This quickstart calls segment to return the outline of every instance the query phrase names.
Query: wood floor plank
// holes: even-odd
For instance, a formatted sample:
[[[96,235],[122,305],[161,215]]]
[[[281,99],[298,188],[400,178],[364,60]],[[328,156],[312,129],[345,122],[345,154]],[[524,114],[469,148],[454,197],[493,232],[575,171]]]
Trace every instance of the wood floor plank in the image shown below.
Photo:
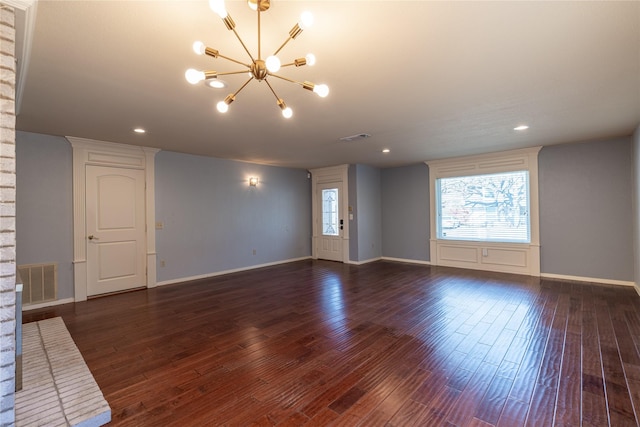
[[[637,425],[640,405],[640,297],[630,288],[382,261],[357,266],[312,259],[183,283],[24,312],[23,322],[61,316],[111,407],[113,426],[189,426],[193,425],[314,426],[442,425],[447,426],[612,426]]]
[[[525,341],[526,349],[522,354],[522,360],[515,361],[521,365],[510,393],[510,397],[527,403],[531,401],[531,397],[534,391],[540,368],[543,362],[544,350],[547,342],[553,316],[557,303],[557,296],[551,295],[549,300],[545,305],[538,322],[534,328],[527,334],[529,341]]]
[[[422,404],[411,399],[408,399],[387,423],[388,426],[413,426],[420,425],[420,421],[426,414],[427,408]]]
[[[640,366],[625,363],[624,368],[628,386],[628,388],[636,415],[636,418],[640,407]]]
[[[363,372],[361,380],[345,394],[328,406],[348,419],[362,419],[378,406],[380,402],[390,394],[397,386],[401,384],[414,369],[414,365],[408,362],[407,356],[420,345],[417,341],[407,336],[403,336],[384,357],[380,359],[379,368],[368,372]],[[350,402],[347,406],[344,403],[345,395]]]
[[[560,375],[566,334],[566,327],[568,322],[569,304],[569,296],[563,293],[559,296],[558,301],[540,365],[536,380],[535,387],[528,414],[527,424],[536,426],[541,425],[553,425],[556,405],[558,384]]]
[[[483,362],[478,366],[473,375],[459,397],[460,404],[457,406],[455,411],[451,411],[447,417],[447,421],[452,424],[462,426],[469,425],[473,420],[480,404],[497,370],[497,366]]]
[[[562,370],[560,376],[558,385],[557,402],[555,410],[555,423],[562,426],[571,426],[580,425],[581,417],[581,394],[582,386],[581,363],[581,344],[580,335],[572,332],[567,334],[562,362]]]
[[[417,420],[415,425],[441,425],[445,422],[448,415],[456,406],[457,408],[461,391],[450,387],[445,387],[437,396],[426,405],[426,409]]]
[[[527,403],[510,398],[508,398],[505,403],[502,413],[495,427],[520,427],[525,425],[529,407]]]
[[[365,426],[372,425],[383,425],[391,420],[396,413],[399,412],[403,404],[408,401],[416,389],[428,379],[430,373],[421,369],[416,369],[388,394],[373,411],[363,418],[361,424]]]
[[[475,413],[475,418],[486,422],[492,425],[496,425],[501,415],[514,379],[495,375],[489,385],[482,400],[481,400]]]
[[[582,317],[582,351],[583,355],[582,360],[582,423],[586,426],[593,426],[608,425],[609,421],[605,391],[601,357],[599,333],[597,325],[595,310],[595,304],[591,286],[590,286],[584,294]]]
[[[596,309],[596,317],[600,339],[602,362],[608,409],[610,422],[614,425],[636,424],[637,422],[622,363],[621,356],[616,337],[608,306],[605,300],[598,300],[595,305]]]

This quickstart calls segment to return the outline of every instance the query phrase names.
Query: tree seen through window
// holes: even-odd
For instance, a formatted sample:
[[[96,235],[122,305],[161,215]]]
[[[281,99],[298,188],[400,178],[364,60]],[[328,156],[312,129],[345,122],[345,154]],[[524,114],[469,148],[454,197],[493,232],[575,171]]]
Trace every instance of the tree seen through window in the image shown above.
[[[510,242],[530,242],[529,199],[528,170],[504,173],[444,178],[439,178],[436,183],[437,195],[437,218],[438,238],[454,240],[472,240]]]

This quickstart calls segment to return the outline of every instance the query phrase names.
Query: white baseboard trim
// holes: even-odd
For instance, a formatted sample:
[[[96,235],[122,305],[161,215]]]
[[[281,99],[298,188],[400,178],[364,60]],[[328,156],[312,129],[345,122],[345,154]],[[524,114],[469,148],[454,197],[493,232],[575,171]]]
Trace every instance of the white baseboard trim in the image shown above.
[[[425,265],[432,265],[430,261],[421,260],[407,259],[398,258],[390,257],[382,257],[381,259],[386,261],[390,261],[407,263]]]
[[[544,278],[566,280],[594,283],[601,284],[605,284],[625,286],[635,286],[634,282],[628,281],[617,280],[609,279],[595,278],[576,276],[564,275],[545,273],[541,273],[539,277]]]
[[[385,257],[380,257],[369,259],[361,261],[349,261],[349,264],[357,265],[361,265],[382,260],[387,261],[399,262],[415,264],[426,265],[431,265],[431,262],[422,260],[406,259],[390,257]]]
[[[238,272],[247,271],[260,268],[283,264],[304,260],[312,259],[311,255],[306,257],[303,257],[285,260],[262,264],[244,267],[199,275],[157,282],[155,286],[162,286],[198,280],[229,274]]]
[[[76,302],[74,298],[65,298],[67,299],[62,299],[51,301],[41,303],[37,304],[23,305],[22,310],[23,312],[36,309],[65,304]]]
[[[355,261],[351,260],[347,263],[354,265],[361,265],[373,262],[378,261],[382,259],[382,257],[376,257],[378,258],[374,258],[361,261]]]
[[[541,273],[539,277],[544,278],[574,281],[601,284],[606,284],[622,286],[633,286],[640,297],[640,284],[636,285],[633,281],[627,281],[608,279],[584,277],[580,276],[563,275],[547,273]],[[428,265],[433,265],[430,261],[417,260],[388,257],[381,257],[382,260],[417,264]]]

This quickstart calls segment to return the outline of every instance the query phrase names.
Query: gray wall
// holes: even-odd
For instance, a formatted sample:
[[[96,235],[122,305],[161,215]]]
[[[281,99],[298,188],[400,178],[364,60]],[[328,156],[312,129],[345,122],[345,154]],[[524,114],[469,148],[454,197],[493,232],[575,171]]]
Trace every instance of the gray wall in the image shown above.
[[[386,257],[420,261],[429,261],[430,218],[429,207],[429,172],[427,164],[421,163],[411,166],[391,168],[382,170],[381,178],[382,210],[382,254]]]
[[[311,256],[311,184],[306,170],[281,168],[160,151],[156,156],[156,219],[164,224],[164,229],[156,231],[158,260],[165,260],[165,267],[157,266],[157,281],[165,281]],[[72,147],[65,138],[19,131],[16,136],[17,204],[17,265],[54,262],[58,263],[59,299],[73,298],[73,208],[72,185]],[[247,182],[249,175],[261,178],[258,187],[250,188]]]
[[[165,260],[166,267],[158,266],[157,281],[166,281],[311,256],[311,185],[305,170],[279,168],[161,151],[156,157],[156,218],[166,226],[156,231],[158,261]],[[633,212],[634,203],[639,211],[640,171],[640,127],[633,137],[605,141],[549,146],[540,151],[541,269],[543,273],[640,282],[640,254],[633,255],[633,244],[640,242],[640,219]],[[73,253],[72,148],[65,138],[17,131],[16,139],[17,201],[17,264],[57,262],[59,271],[59,298],[73,298]],[[349,199],[356,217],[351,223],[351,260],[358,261],[384,257],[423,261],[429,260],[429,201],[428,168],[423,164],[381,170],[356,164],[349,169]],[[257,188],[249,188],[246,179],[254,174],[262,180]]]
[[[541,272],[545,273],[627,281],[633,281],[632,188],[632,150],[631,137],[611,140],[550,146],[544,147],[539,154]]]
[[[633,136],[633,198],[633,223],[634,257],[634,280],[636,287],[640,287],[640,125],[638,125]]]
[[[16,230],[17,250],[16,259],[18,265],[54,262],[58,264],[58,299],[65,299],[74,297],[73,282],[73,209],[72,186],[72,147],[65,138],[32,133],[16,132],[16,215]]]
[[[156,231],[156,247],[158,255],[157,280],[160,282],[311,256],[311,183],[306,170],[275,167],[169,152],[159,152],[156,156],[156,222],[164,222],[164,229]],[[258,187],[249,187],[247,181],[250,176],[260,177]],[[165,267],[161,267],[161,261],[165,261]]]
[[[621,138],[610,140],[549,146],[542,148],[539,157],[541,260],[541,273],[590,278],[629,281],[634,281],[634,267],[640,270],[638,256],[633,257],[633,229],[634,219],[632,211],[632,138]],[[423,164],[382,170],[382,256],[411,260],[429,260],[429,188],[428,167]],[[635,143],[640,153],[639,130]],[[636,176],[637,185],[640,189],[640,171]],[[640,237],[636,231],[636,240],[640,241]],[[640,154],[635,154],[640,162]]]
[[[356,203],[354,209],[354,215],[357,219],[356,225],[357,229],[356,237],[357,241],[357,252],[350,255],[351,260],[358,261],[366,261],[380,258],[382,255],[382,236],[381,231],[382,227],[381,214],[381,173],[380,169],[366,165],[358,164],[355,168]]]

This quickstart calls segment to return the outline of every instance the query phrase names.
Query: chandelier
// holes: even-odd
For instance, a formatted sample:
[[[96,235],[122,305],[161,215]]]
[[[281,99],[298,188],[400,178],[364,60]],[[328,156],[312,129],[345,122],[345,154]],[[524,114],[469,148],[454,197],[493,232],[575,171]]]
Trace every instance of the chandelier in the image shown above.
[[[245,67],[240,71],[220,72],[209,70],[188,69],[185,74],[185,78],[189,83],[194,84],[208,80],[217,79],[219,75],[248,74],[249,78],[235,93],[229,94],[224,100],[217,103],[218,112],[224,113],[228,111],[229,106],[240,92],[253,80],[266,83],[275,97],[284,117],[289,119],[292,115],[292,111],[276,93],[268,80],[271,77],[276,78],[300,85],[305,89],[312,91],[322,97],[326,97],[330,91],[326,84],[317,84],[307,81],[301,82],[276,74],[282,68],[290,66],[300,67],[306,65],[312,66],[315,62],[315,56],[311,53],[304,57],[295,59],[289,63],[282,64],[277,55],[289,42],[299,36],[302,31],[313,24],[313,15],[309,12],[303,12],[298,23],[293,26],[284,42],[272,55],[262,60],[261,43],[261,13],[267,11],[270,6],[270,0],[247,0],[248,5],[252,10],[257,11],[257,35],[258,39],[257,58],[253,56],[235,29],[236,24],[226,10],[223,0],[209,0],[209,6],[222,19],[228,30],[233,32],[250,58],[249,64],[220,54],[218,50],[208,47],[203,43],[197,40],[193,45],[193,49],[197,55],[206,55],[216,58],[222,58]]]

